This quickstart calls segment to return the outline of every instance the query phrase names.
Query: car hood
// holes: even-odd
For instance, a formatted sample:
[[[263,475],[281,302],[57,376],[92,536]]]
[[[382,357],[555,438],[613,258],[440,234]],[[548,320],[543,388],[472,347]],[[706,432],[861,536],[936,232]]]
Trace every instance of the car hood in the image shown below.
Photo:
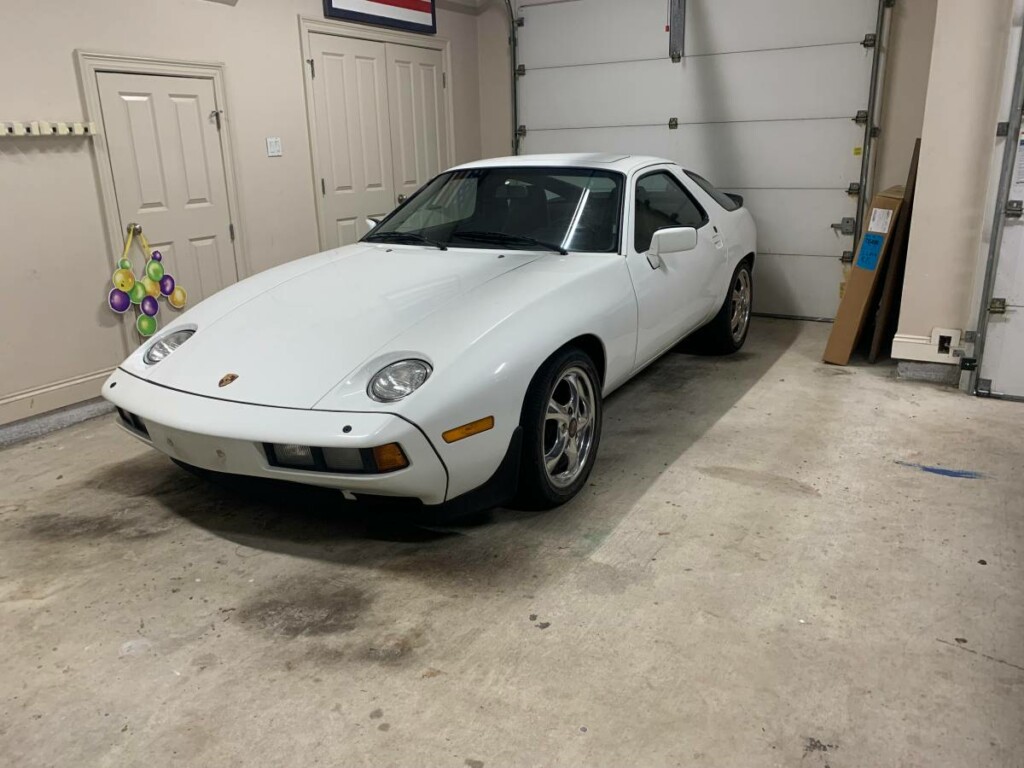
[[[268,279],[267,272],[250,279],[260,288],[253,292],[244,282],[203,302],[172,327],[194,324],[198,332],[168,358],[153,366],[143,367],[139,358],[127,369],[157,384],[197,394],[240,402],[309,409],[345,377],[380,352],[390,352],[388,342],[462,295],[540,257],[538,253],[469,249],[441,250],[393,245],[386,246],[359,244],[309,258],[315,266],[293,265],[281,271],[281,280]],[[423,353],[418,350],[405,350],[394,359]],[[237,378],[221,387],[221,383],[229,373]]]

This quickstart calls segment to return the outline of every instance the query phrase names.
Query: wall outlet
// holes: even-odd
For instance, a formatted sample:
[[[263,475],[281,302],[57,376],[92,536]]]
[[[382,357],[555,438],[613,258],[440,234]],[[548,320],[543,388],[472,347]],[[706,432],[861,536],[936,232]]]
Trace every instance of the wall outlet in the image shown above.
[[[281,157],[283,154],[282,142],[280,137],[266,137],[267,155],[269,157]]]
[[[931,340],[933,351],[939,355],[944,355],[952,357],[953,350],[962,346],[962,330],[958,329],[933,328],[931,336]]]

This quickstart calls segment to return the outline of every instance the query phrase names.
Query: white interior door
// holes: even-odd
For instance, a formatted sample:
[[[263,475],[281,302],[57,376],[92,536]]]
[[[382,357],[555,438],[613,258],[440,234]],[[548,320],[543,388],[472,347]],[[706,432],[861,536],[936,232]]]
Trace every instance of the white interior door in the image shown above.
[[[383,43],[322,34],[310,34],[310,44],[314,65],[312,80],[319,183],[321,242],[326,249],[357,242],[367,231],[366,218],[383,216],[394,208],[395,201],[390,126],[386,49]]]
[[[522,6],[525,25],[519,32],[520,58],[528,73],[519,81],[521,121],[527,128],[523,152],[602,151],[663,156],[699,173],[723,189],[741,193],[758,226],[756,311],[802,317],[833,317],[838,306],[842,272],[839,257],[852,247],[852,237],[837,234],[830,224],[856,215],[857,198],[846,194],[849,183],[859,181],[863,128],[851,119],[867,106],[872,52],[861,45],[864,35],[874,31],[878,0],[688,0],[687,5],[685,56],[680,64],[669,60],[666,0],[578,0],[574,2]],[[670,118],[678,118],[678,129],[669,129]]]
[[[214,88],[211,79],[101,72],[97,76],[105,140],[107,144],[122,231],[132,222],[140,224],[150,245],[163,253],[165,268],[188,293],[192,305],[238,279],[231,223]]]
[[[393,153],[396,202],[400,202],[450,165],[447,138],[447,118],[444,95],[445,80],[441,51],[400,45],[387,44],[391,138]]]

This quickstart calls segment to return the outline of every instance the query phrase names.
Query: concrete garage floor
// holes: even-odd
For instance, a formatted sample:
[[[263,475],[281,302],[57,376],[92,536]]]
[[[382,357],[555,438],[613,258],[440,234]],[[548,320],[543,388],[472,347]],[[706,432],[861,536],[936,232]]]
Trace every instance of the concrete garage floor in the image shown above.
[[[831,368],[817,363],[829,326],[757,319],[745,353],[725,360],[671,354],[608,401],[601,457],[587,492],[567,507],[542,515],[500,510],[485,524],[442,532],[375,524],[343,512],[334,494],[261,489],[248,496],[200,482],[126,436],[106,417],[0,452],[0,761],[7,765],[486,766],[1006,766],[1024,763],[1024,407],[893,380],[891,368]],[[977,479],[930,474],[915,463],[977,471]]]

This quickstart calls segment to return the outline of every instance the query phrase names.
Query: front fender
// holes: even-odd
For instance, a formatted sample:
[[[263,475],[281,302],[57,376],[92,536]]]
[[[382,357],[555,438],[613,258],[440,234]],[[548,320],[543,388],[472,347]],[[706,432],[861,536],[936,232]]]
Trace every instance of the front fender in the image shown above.
[[[423,351],[435,368],[431,378],[421,389],[396,405],[393,411],[417,424],[433,443],[449,471],[448,498],[456,497],[485,483],[497,470],[519,425],[524,396],[535,373],[547,358],[573,338],[584,335],[597,336],[605,350],[604,391],[609,391],[630,376],[635,356],[636,301],[623,256],[615,254],[574,254],[542,258],[486,284],[426,319],[388,344],[394,348]],[[443,432],[489,415],[496,419],[493,429],[453,443],[444,442]],[[331,409],[332,396],[328,396],[317,408]]]

